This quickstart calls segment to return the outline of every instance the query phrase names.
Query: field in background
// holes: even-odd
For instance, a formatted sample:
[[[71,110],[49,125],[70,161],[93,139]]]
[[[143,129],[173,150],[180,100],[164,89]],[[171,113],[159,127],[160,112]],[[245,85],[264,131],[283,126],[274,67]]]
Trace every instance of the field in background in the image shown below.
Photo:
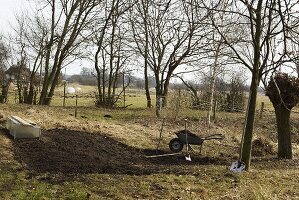
[[[63,101],[63,88],[59,87],[51,106],[36,106],[15,104],[12,98],[8,104],[0,105],[2,116],[15,115],[36,121],[43,128],[41,141],[24,140],[14,141],[2,130],[0,136],[0,199],[7,199],[295,199],[299,197],[299,190],[296,186],[299,178],[298,160],[299,152],[298,122],[299,118],[298,112],[292,114],[292,128],[294,160],[280,160],[276,159],[277,142],[273,109],[267,97],[259,95],[257,110],[261,102],[265,102],[265,111],[261,119],[258,112],[255,126],[253,152],[252,171],[240,174],[236,174],[229,171],[229,167],[232,162],[238,159],[239,146],[244,120],[244,112],[237,113],[217,112],[216,123],[209,127],[206,123],[207,111],[193,110],[182,104],[178,111],[175,107],[175,94],[168,107],[161,110],[166,123],[163,130],[161,144],[158,153],[169,153],[168,143],[174,136],[174,132],[184,128],[184,119],[188,118],[187,128],[198,135],[205,135],[220,133],[225,135],[225,141],[208,141],[204,143],[202,154],[198,153],[198,147],[194,147],[196,154],[191,154],[192,162],[187,162],[183,156],[176,156],[157,158],[146,158],[145,155],[155,154],[161,127],[162,119],[156,118],[154,108],[147,109],[144,94],[137,90],[127,90],[126,104],[134,104],[126,108],[105,109],[94,107],[94,97],[78,98],[78,117],[74,117],[75,98],[67,98],[66,107],[62,107]],[[73,85],[81,88],[80,96],[87,96],[93,94],[95,88]],[[110,114],[111,118],[103,117]],[[6,122],[2,120],[2,127]]]
[[[95,104],[95,95],[97,92],[97,90],[95,86],[84,86],[76,84],[68,84],[67,88],[68,87],[80,88],[81,89],[79,92],[75,93],[78,94],[78,105],[81,106],[94,106]],[[130,105],[131,103],[133,108],[146,108],[146,101],[145,97],[144,92],[143,90],[133,89],[126,89],[126,95],[125,97],[126,101],[125,105]],[[63,104],[63,92],[64,88],[61,86],[57,88],[56,92],[51,104],[53,106],[62,106]],[[74,99],[75,94],[69,94],[67,94],[66,103],[67,106],[74,106],[75,104],[75,97]],[[119,106],[123,106],[123,94],[121,94],[117,105]],[[153,89],[151,90],[153,102],[154,105],[155,101],[154,90]]]

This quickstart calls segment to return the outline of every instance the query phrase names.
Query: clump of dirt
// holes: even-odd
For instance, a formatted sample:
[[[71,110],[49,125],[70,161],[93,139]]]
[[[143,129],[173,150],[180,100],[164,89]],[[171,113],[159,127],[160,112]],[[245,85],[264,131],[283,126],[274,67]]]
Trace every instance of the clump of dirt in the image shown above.
[[[258,138],[254,140],[252,144],[252,155],[256,157],[262,157],[268,155],[274,155],[275,153],[273,145],[267,140],[263,138]]]

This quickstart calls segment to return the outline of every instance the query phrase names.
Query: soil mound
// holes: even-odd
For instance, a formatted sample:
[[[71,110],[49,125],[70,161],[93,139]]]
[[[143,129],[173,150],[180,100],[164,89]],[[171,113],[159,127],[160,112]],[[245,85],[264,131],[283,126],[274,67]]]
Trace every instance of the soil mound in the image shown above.
[[[254,140],[252,144],[252,155],[256,157],[262,157],[268,155],[274,155],[275,153],[273,145],[270,142],[263,138],[258,138]]]
[[[33,176],[41,176],[43,180],[51,182],[58,182],[75,178],[81,174],[89,174],[93,173],[110,174],[145,175],[160,173],[191,174],[193,165],[228,165],[230,161],[226,158],[212,157],[204,157],[200,155],[191,155],[192,162],[186,161],[184,153],[178,155],[149,158],[148,155],[166,154],[171,152],[165,150],[145,149],[140,149],[128,146],[103,133],[92,133],[81,131],[65,129],[52,129],[48,130],[43,130],[41,139],[27,139],[11,140],[14,159],[20,163]]]
[[[14,141],[14,153],[15,157],[19,162],[24,163],[27,168],[32,171],[39,172],[70,173],[91,173],[95,172],[102,173],[137,173],[141,170],[136,170],[136,165],[142,161],[141,155],[137,150],[118,142],[115,140],[99,133],[89,133],[71,130],[61,129],[53,129],[51,130],[43,131],[41,140],[18,140]]]

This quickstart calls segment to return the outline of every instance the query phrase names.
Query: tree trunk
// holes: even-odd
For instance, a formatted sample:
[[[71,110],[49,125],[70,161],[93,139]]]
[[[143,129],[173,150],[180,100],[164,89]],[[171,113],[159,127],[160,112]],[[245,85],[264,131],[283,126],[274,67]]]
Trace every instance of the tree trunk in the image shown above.
[[[161,99],[162,96],[161,87],[162,86],[159,79],[159,74],[156,73],[155,75],[156,83],[156,116],[159,117],[160,117],[160,113],[161,105],[162,102],[161,101],[162,97]]]
[[[106,92],[106,73],[105,75],[106,69],[106,65],[105,63],[103,51],[102,50],[103,65],[103,69],[102,84],[102,88],[103,86],[102,93],[103,105],[106,105],[106,99],[107,101],[106,95],[107,97]]]
[[[260,58],[261,60],[261,47],[260,47],[262,31],[262,10],[263,0],[259,0],[257,3],[256,15],[255,33],[253,36],[253,47],[254,53],[253,62],[254,60],[252,71],[252,77],[250,89],[250,94],[248,104],[248,108],[246,116],[244,131],[243,142],[241,151],[241,159],[245,164],[245,170],[248,171],[250,167],[251,154],[252,144],[253,133],[255,114],[257,94],[257,90],[261,77],[263,67],[261,67]]]
[[[151,98],[149,88],[148,73],[147,64],[146,64],[144,69],[145,85],[145,90],[147,102],[147,108],[151,108],[151,103],[152,105],[151,101]],[[145,62],[147,62],[146,60]]]
[[[99,95],[97,100],[97,104],[99,104],[96,106],[100,106],[103,102],[103,98],[101,84],[101,80],[102,82],[101,77],[101,73],[97,73],[97,81],[98,95]]]
[[[5,103],[7,102],[8,92],[9,87],[10,83],[10,81],[8,81],[7,84],[4,83],[1,88],[1,92],[0,103]]]
[[[159,117],[162,115],[160,113],[161,109],[160,111],[161,107],[161,101],[162,99],[160,95],[156,95],[156,116]]]
[[[161,104],[162,102],[162,107],[167,107],[168,101],[168,97],[169,85],[169,81],[167,82],[166,80],[165,82],[162,96],[162,100]]]
[[[278,104],[280,105],[273,107],[275,108],[276,120],[277,124],[278,144],[278,156],[279,158],[292,159],[292,147],[291,140],[290,121],[290,115],[291,111],[283,106],[282,104]]]
[[[213,110],[214,102],[215,87],[216,83],[216,75],[218,63],[218,59],[220,51],[221,44],[222,43],[218,44],[217,49],[216,47],[215,57],[213,65],[212,64],[210,71],[211,69],[211,74],[210,91],[210,98],[209,100],[210,102],[208,114],[208,126],[210,126],[211,122],[211,118]]]
[[[96,52],[94,57],[95,59],[95,61],[94,66],[97,73],[97,83],[98,95],[99,95],[97,99],[96,100],[96,106],[100,106],[103,102],[102,97],[103,97],[102,93],[101,82],[102,81],[101,78],[101,71],[98,65],[98,59],[99,59],[98,57],[101,50],[101,49],[99,46]]]
[[[35,90],[34,81],[35,76],[34,69],[33,70],[33,71],[30,76],[29,89],[28,94],[29,95],[25,96],[24,103],[29,104],[33,104],[34,102],[35,91],[33,90]],[[34,67],[36,65],[35,63]]]
[[[148,2],[146,1],[147,2],[142,1],[145,15],[144,18],[145,37],[145,46],[144,63],[144,67],[145,89],[146,96],[147,102],[147,108],[151,108],[151,98],[149,89],[148,72],[148,60],[149,42],[149,37],[147,20],[148,14]]]
[[[53,0],[52,6],[51,7],[52,11],[51,16],[51,26],[50,39],[47,45],[46,44],[46,49],[45,64],[44,75],[41,93],[40,96],[39,104],[41,105],[45,105],[47,97],[47,93],[50,85],[48,77],[49,75],[50,63],[52,47],[54,43],[55,22],[56,7],[55,6],[55,0]],[[42,74],[41,75],[42,77]]]
[[[40,98],[40,105],[50,105],[51,99],[54,94],[54,91],[57,84],[60,71],[59,67],[57,64],[58,60],[56,60],[53,65],[50,74],[46,73],[46,72],[44,73],[49,75],[46,76],[45,74],[44,80],[44,81]],[[63,61],[58,61],[61,62]],[[57,74],[58,72],[58,76]],[[50,91],[49,89],[50,87]]]
[[[50,105],[51,101],[55,91],[55,89],[59,81],[59,77],[61,70],[62,60],[60,60],[57,67],[56,73],[55,73],[52,81],[51,82],[51,86],[48,94],[45,100],[45,104],[43,105]]]
[[[29,87],[29,92],[28,93],[24,98],[24,103],[29,104],[33,104],[34,98],[34,87],[31,83]]]
[[[256,104],[257,94],[257,90],[259,83],[259,79],[254,76],[253,75],[250,89],[250,93],[248,103],[248,109],[246,115],[245,125],[244,130],[243,143],[241,146],[241,161],[245,163],[246,167],[245,170],[249,170],[250,166],[251,153],[252,145],[253,132],[255,115]]]
[[[214,102],[214,97],[216,81],[216,73],[217,59],[218,57],[216,56],[215,59],[215,61],[212,68],[211,69],[211,74],[210,91],[209,107],[208,116],[208,124],[210,127],[211,122],[211,118],[213,110]],[[216,52],[216,54],[217,56],[218,54],[218,52]]]
[[[19,80],[17,80],[17,89],[19,101],[19,103],[23,103],[23,97],[22,90],[22,86]]]
[[[171,77],[171,74],[172,76],[174,69],[175,71],[176,66],[169,66],[169,72],[168,70],[164,85],[163,86],[163,94],[162,92],[163,97],[162,100],[163,98],[162,106],[165,107],[167,106],[168,100],[169,85]],[[161,79],[161,84],[164,84],[162,83],[163,79]]]
[[[47,96],[47,91],[49,86],[48,79],[48,73],[46,72],[46,68],[45,70],[45,74],[43,79],[44,79],[42,86],[40,97],[39,102],[40,105],[45,105],[45,101]]]

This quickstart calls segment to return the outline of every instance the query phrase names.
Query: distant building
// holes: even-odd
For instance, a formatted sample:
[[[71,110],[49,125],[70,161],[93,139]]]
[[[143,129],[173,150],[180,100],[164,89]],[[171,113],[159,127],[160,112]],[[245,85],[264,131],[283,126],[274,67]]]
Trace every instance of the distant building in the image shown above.
[[[14,81],[18,79],[22,81],[28,81],[31,73],[29,68],[25,67],[22,67],[19,63],[16,65],[12,65],[8,70],[7,69],[5,73],[6,79],[8,79]]]

